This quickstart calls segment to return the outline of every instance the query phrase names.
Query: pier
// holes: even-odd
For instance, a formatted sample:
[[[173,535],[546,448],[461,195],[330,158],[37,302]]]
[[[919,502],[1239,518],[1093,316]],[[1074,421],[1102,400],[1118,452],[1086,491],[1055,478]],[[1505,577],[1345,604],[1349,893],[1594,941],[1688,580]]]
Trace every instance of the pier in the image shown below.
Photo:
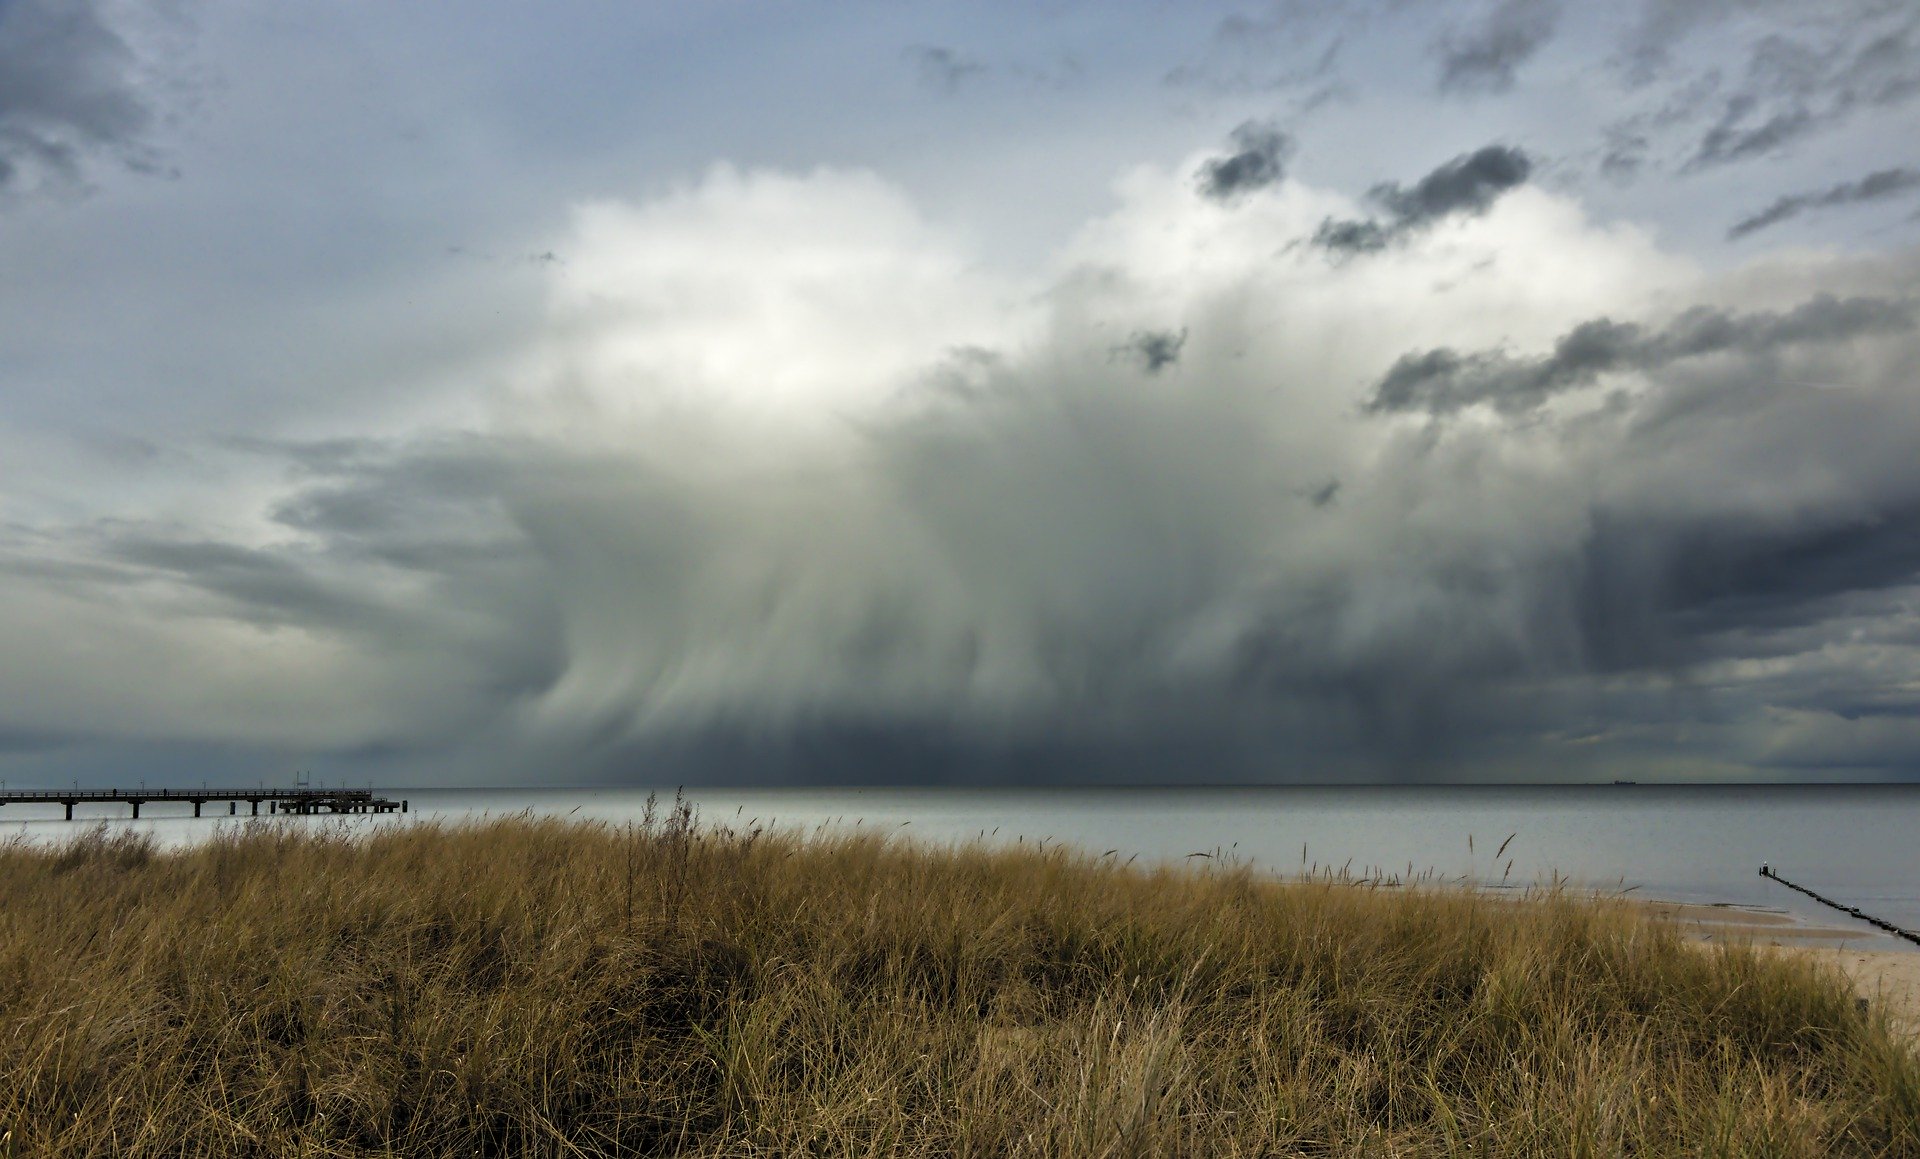
[[[65,819],[71,821],[75,805],[85,803],[108,803],[130,805],[132,818],[139,819],[142,805],[153,802],[191,802],[194,817],[202,817],[205,804],[221,802],[229,803],[229,816],[237,816],[237,805],[242,802],[250,803],[250,816],[259,816],[261,803],[267,803],[269,813],[290,815],[407,813],[408,801],[376,797],[371,790],[297,788],[286,790],[246,789],[152,790],[48,790],[0,791],[0,806],[12,804],[55,804],[65,806]]]

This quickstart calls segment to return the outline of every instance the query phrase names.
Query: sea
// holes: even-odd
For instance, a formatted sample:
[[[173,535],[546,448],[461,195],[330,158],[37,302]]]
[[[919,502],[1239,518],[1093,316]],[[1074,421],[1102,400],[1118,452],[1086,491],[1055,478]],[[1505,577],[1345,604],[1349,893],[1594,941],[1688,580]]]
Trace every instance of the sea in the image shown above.
[[[1859,929],[1861,947],[1916,949],[1759,874],[1761,866],[1836,901],[1910,930],[1920,930],[1920,786],[1668,786],[1621,784],[1581,786],[1028,788],[703,788],[686,790],[686,797],[704,824],[814,831],[867,831],[923,843],[1067,844],[1091,854],[1150,864],[1242,864],[1275,877],[1329,874],[1378,883],[1461,883],[1495,890],[1560,889],[1779,911],[1813,925]],[[521,813],[619,825],[641,820],[651,794],[659,812],[670,806],[675,790],[639,788],[375,788],[379,795],[408,800],[407,814],[386,816],[229,818],[219,803],[194,820],[190,805],[149,803],[136,823],[121,805],[81,805],[69,824],[56,806],[10,804],[0,809],[0,837],[55,842],[96,823],[149,830],[166,846],[191,845],[239,825],[379,827],[437,822],[454,824]]]

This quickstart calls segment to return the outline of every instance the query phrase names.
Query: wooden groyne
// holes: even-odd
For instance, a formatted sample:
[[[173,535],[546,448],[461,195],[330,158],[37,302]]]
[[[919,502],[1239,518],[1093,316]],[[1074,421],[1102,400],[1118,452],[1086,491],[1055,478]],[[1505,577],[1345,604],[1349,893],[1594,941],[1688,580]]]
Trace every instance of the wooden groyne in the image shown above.
[[[229,816],[237,815],[237,804],[248,801],[251,816],[259,816],[261,803],[268,804],[268,812],[293,815],[407,813],[408,801],[376,797],[371,790],[299,788],[288,790],[213,790],[146,790],[36,790],[0,792],[0,806],[11,804],[57,804],[65,807],[65,819],[71,821],[75,805],[83,803],[109,803],[130,805],[132,818],[140,818],[141,805],[153,802],[191,802],[194,817],[202,817],[204,805],[211,802],[229,802]]]
[[[1759,870],[1760,876],[1768,878],[1797,891],[1822,904],[1872,925],[1892,935],[1920,946],[1920,935],[1863,912],[1859,908],[1844,905],[1780,876],[1764,863]]]

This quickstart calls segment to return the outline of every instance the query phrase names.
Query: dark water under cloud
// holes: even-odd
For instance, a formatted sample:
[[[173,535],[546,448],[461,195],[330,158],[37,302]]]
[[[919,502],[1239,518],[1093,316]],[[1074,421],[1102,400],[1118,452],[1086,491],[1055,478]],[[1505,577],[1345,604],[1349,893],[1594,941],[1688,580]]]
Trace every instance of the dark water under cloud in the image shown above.
[[[1330,866],[1356,876],[1421,874],[1524,886],[1563,878],[1582,888],[1685,900],[1780,907],[1822,924],[1843,926],[1848,920],[1756,875],[1763,861],[1790,879],[1900,925],[1920,930],[1920,786],[1754,787],[1587,786],[1581,787],[1203,788],[1135,789],[703,789],[689,794],[703,822],[798,827],[861,826],[929,841],[1057,841],[1149,860],[1180,861],[1195,853],[1229,854],[1281,875]],[[280,819],[267,824],[375,826],[432,819],[458,821],[525,811],[619,824],[640,818],[648,790],[435,790],[382,790],[411,800],[406,818]],[[203,839],[231,822],[166,816],[189,807],[150,805],[144,825],[172,844]],[[52,809],[9,805],[0,815],[0,834],[26,834],[36,841],[74,832]],[[1861,924],[1861,945],[1900,946]],[[95,807],[96,816],[123,815],[124,809]]]

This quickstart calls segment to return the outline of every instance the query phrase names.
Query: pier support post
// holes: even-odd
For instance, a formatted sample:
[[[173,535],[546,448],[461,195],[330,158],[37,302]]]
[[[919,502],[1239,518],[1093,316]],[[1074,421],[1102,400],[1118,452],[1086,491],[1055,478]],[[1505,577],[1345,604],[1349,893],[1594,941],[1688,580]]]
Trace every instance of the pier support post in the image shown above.
[[[401,802],[400,812],[404,814],[408,812],[408,802],[404,798]]]
[[[194,818],[200,818],[202,814],[202,806],[203,802],[196,800],[193,802],[194,810]]]
[[[250,802],[251,806],[251,815],[256,816],[258,815],[258,809],[259,801],[255,799]]]
[[[63,802],[65,809],[65,819],[70,822],[73,818],[74,802],[70,801]]]
[[[237,815],[237,801],[230,801],[230,816]]]
[[[142,802],[138,800],[131,801],[132,815],[132,819],[138,819],[140,814],[140,806]]]

